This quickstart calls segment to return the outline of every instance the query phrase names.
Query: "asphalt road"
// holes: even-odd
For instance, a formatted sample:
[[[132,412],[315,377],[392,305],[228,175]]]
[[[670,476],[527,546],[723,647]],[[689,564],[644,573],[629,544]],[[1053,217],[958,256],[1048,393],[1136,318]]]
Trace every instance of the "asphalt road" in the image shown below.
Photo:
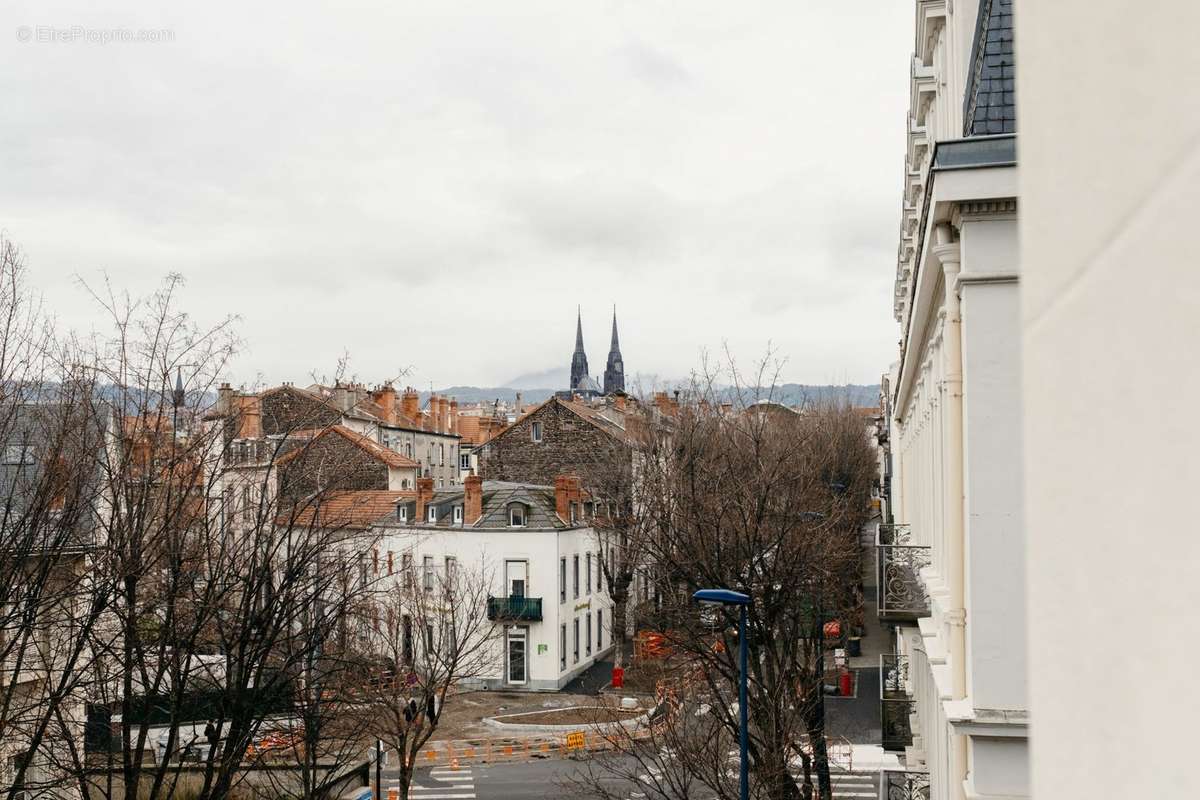
[[[552,800],[571,796],[570,777],[580,769],[581,764],[570,760],[547,759],[516,763],[464,765],[457,770],[442,766],[418,769],[410,796],[414,800]],[[635,796],[636,785],[612,778],[614,788],[622,789],[621,794],[626,797]],[[385,769],[382,774],[385,794],[388,787],[397,785],[397,771]]]

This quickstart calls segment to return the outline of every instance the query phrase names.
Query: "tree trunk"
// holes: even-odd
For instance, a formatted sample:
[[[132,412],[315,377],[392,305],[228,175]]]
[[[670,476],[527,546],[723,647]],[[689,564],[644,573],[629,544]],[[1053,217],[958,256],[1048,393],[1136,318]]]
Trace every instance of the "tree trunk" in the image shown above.
[[[614,662],[614,667],[623,667],[627,635],[629,590],[632,578],[628,576],[621,576],[614,582],[610,582],[610,596],[613,602],[611,626],[612,639],[615,651]]]

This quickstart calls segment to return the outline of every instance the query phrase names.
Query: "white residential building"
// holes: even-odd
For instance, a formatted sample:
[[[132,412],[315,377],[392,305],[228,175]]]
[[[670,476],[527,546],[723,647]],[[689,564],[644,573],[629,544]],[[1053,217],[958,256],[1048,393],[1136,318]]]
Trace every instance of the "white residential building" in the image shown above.
[[[892,507],[896,526],[881,528],[879,605],[883,619],[900,623],[896,652],[885,664],[884,744],[903,749],[907,769],[929,775],[884,775],[888,787],[939,800],[1020,798],[1029,796],[1025,567],[1017,228],[1017,183],[1012,0],[918,0],[901,239],[894,310],[901,327],[901,356],[886,384],[891,388]]]
[[[472,681],[492,689],[558,690],[612,649],[612,602],[603,583],[599,559],[608,555],[590,521],[590,506],[576,477],[559,477],[554,487],[493,481],[469,475],[461,488],[435,492],[428,477],[419,481],[417,497],[399,502],[393,518],[376,524],[378,560],[401,579],[412,570],[419,579],[452,565],[490,580],[487,614],[495,626],[493,670]]]
[[[1200,479],[1195,403],[1200,393],[1200,375],[1192,361],[1200,343],[1200,272],[1197,268],[1196,220],[1200,213],[1200,50],[1195,43],[1200,4],[1155,0],[1131,4],[1058,0],[1021,5],[1021,260],[1029,275],[1023,282],[1019,340],[1022,346],[1026,517],[1029,532],[1030,676],[1033,794],[1057,800],[1200,797],[1195,728],[1200,705],[1197,572],[1200,544],[1188,510]]]

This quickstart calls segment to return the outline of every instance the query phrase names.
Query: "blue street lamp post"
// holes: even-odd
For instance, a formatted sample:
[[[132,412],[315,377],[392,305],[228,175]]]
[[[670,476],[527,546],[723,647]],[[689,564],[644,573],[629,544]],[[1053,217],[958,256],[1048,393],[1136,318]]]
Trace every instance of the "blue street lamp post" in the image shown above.
[[[740,800],[749,800],[748,763],[748,723],[747,700],[748,670],[748,652],[746,630],[747,608],[751,601],[749,595],[725,589],[703,589],[695,592],[693,596],[697,601],[739,606],[739,668],[740,672],[739,691]]]

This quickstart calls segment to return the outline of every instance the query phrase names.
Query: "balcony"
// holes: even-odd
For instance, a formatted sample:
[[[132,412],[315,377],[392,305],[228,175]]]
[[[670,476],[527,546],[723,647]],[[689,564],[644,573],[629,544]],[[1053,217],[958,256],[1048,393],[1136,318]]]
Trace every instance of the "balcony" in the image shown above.
[[[930,800],[930,782],[928,773],[894,770],[884,770],[882,774],[882,796],[888,800]]]
[[[913,701],[908,692],[908,657],[901,655],[880,655],[880,687],[882,746],[885,751],[901,751],[912,744],[912,735],[910,717],[913,711]]]
[[[536,598],[520,596],[510,596],[506,597],[488,597],[487,602],[487,616],[490,621],[531,621],[538,622],[543,619],[542,610],[542,598]]]
[[[929,614],[929,605],[919,571],[930,564],[931,550],[929,546],[912,545],[909,525],[879,525],[876,544],[877,609],[879,618],[884,621],[912,621]]]

